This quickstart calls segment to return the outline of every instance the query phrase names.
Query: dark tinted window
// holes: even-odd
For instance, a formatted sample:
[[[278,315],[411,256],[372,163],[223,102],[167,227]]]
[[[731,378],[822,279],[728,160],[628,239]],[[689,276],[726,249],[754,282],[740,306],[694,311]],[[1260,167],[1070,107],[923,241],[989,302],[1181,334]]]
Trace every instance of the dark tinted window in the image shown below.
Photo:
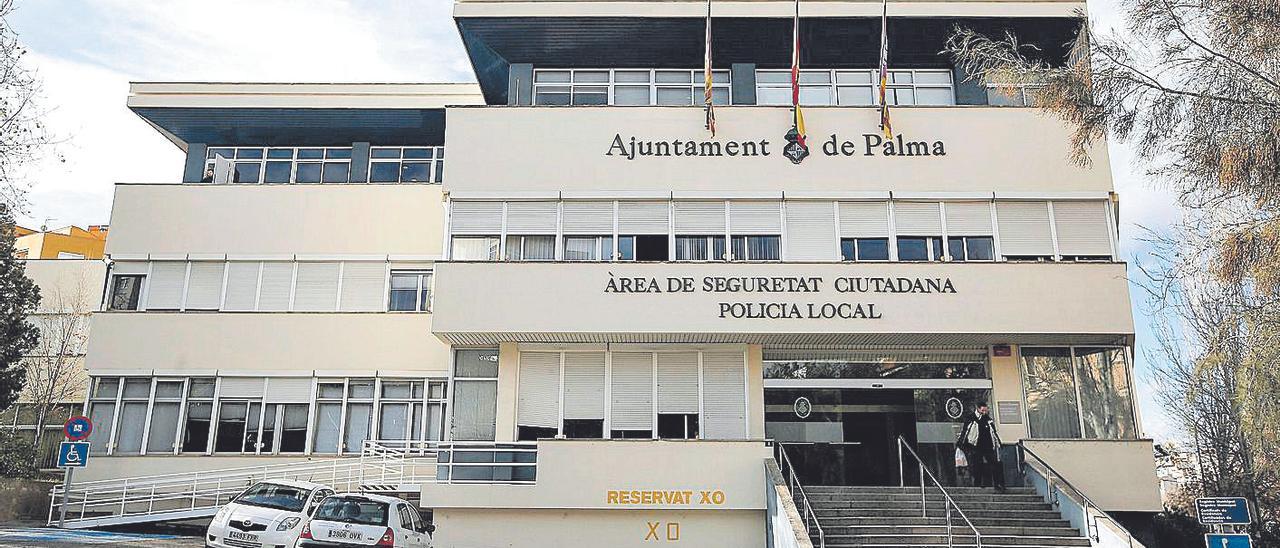
[[[249,505],[293,511],[301,511],[310,493],[310,489],[267,483],[258,483],[236,498],[234,502]]]
[[[322,502],[315,515],[315,519],[320,520],[364,525],[385,526],[387,522],[388,504],[358,497],[329,497]]]

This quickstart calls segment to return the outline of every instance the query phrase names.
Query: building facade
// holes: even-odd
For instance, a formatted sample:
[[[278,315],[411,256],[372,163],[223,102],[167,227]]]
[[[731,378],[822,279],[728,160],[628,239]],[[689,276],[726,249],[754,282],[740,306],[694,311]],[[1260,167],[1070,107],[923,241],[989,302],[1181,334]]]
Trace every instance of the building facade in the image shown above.
[[[1012,476],[1022,441],[1106,510],[1138,520],[1161,509],[1150,440],[1144,438],[1131,378],[1134,330],[1124,263],[1117,248],[1120,210],[1104,145],[1094,145],[1088,167],[1069,162],[1070,128],[1002,92],[978,85],[939,52],[953,25],[1013,33],[1061,64],[1083,2],[889,2],[891,138],[881,136],[873,90],[880,35],[879,5],[842,1],[800,3],[800,90],[811,156],[796,164],[783,155],[791,113],[792,2],[714,2],[711,30],[716,135],[706,131],[701,103],[705,2],[551,2],[459,0],[454,15],[478,84],[133,84],[128,106],[186,152],[185,172],[171,184],[118,184],[113,207],[110,280],[86,359],[93,383],[85,408],[96,424],[88,479],[360,454],[370,440],[439,447],[436,481],[421,487],[420,504],[433,512],[440,546],[646,544],[656,538],[702,546],[765,546],[770,504],[764,464],[781,444],[805,485],[898,485],[902,439],[945,481],[955,484],[954,444],[960,424],[979,402],[990,402]]]
[[[15,250],[19,258],[30,259],[74,259],[101,260],[104,256],[105,242],[109,226],[101,225],[93,225],[83,228],[70,226],[49,230],[35,230],[17,227]]]

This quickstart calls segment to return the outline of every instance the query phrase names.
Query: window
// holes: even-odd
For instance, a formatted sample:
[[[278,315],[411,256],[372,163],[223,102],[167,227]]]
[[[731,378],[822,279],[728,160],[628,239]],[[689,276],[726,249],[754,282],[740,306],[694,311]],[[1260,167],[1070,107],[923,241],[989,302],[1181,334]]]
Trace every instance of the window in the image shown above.
[[[376,439],[391,440],[423,440],[423,411],[424,381],[391,381],[383,380],[381,384],[381,392],[378,435]]]
[[[995,106],[1035,106],[1037,94],[1046,87],[1042,84],[987,84],[986,89],[988,104]]]
[[[658,418],[658,437],[662,439],[699,439],[699,418],[697,413],[659,413]]]
[[[120,388],[121,377],[100,377],[95,380],[90,396],[89,409],[89,417],[95,426],[88,440],[91,444],[91,452],[95,454],[107,454],[111,448],[111,438]]]
[[[147,453],[173,453],[177,451],[177,440],[181,402],[183,397],[185,383],[181,380],[157,380],[151,411],[146,448]]]
[[[228,182],[241,183],[348,183],[351,154],[350,147],[312,148],[217,147],[207,149],[206,172],[215,174],[219,173],[215,160],[220,157],[230,162],[231,170]],[[206,182],[222,182],[206,178]]]
[[[639,235],[635,236],[619,236],[619,261],[661,262],[669,260],[669,240],[667,235]]]
[[[108,310],[126,310],[133,311],[138,309],[142,286],[145,275],[114,275],[112,279],[111,291],[108,306]]]
[[[780,236],[732,236],[732,256],[733,260],[752,261],[779,261],[781,257],[780,250]]]
[[[879,69],[835,70],[811,69],[800,71],[800,104],[805,105],[879,105]],[[955,101],[951,70],[943,69],[894,69],[889,71],[885,102],[891,105],[953,105]],[[757,105],[790,105],[792,100],[790,70],[757,70]]]
[[[444,146],[434,147],[374,147],[370,149],[369,183],[443,183]]]
[[[467,349],[456,351],[454,365],[452,439],[458,441],[491,441],[495,439],[496,429],[496,412],[498,361],[498,353],[496,349]]]
[[[458,261],[494,261],[498,259],[499,253],[499,238],[495,236],[454,236],[452,240],[451,259]]]
[[[675,248],[676,252],[675,261],[718,261],[726,259],[725,240],[724,236],[675,236]]]
[[[446,418],[447,393],[448,383],[444,380],[430,380],[427,384],[426,440],[439,441],[444,439],[444,429]]]
[[[1029,424],[1033,438],[1133,439],[1137,434],[1126,353],[1123,347],[1021,347],[1021,354]]]
[[[343,396],[345,392],[345,383],[341,381],[325,381],[317,384],[315,420],[315,432],[312,448],[312,452],[333,454],[338,452],[342,418]]]
[[[948,246],[948,254],[951,261],[963,262],[968,261],[990,261],[994,260],[993,238],[989,236],[948,236],[947,240]]]
[[[208,450],[208,444],[212,430],[212,421],[213,400],[215,389],[215,379],[209,378],[193,378],[188,382],[187,403],[182,438],[181,451],[203,453]]]
[[[537,69],[534,74],[534,105],[701,105],[704,101],[704,74],[702,70],[642,69]],[[725,105],[730,103],[730,72],[726,70],[712,70],[712,99],[714,104]]]
[[[375,384],[373,379],[349,379],[347,387],[347,397],[343,442],[343,452],[359,454],[362,450],[362,445],[365,440],[370,438],[371,427],[372,423],[373,399],[375,391]]]
[[[898,261],[941,261],[943,250],[942,237],[909,237],[899,236],[897,239]]]
[[[555,235],[537,235],[533,236],[519,235],[507,236],[506,244],[505,259],[517,261],[547,261],[555,259]]]
[[[889,261],[889,238],[842,238],[841,243],[842,258],[846,261]]]
[[[392,311],[415,311],[430,312],[432,272],[428,271],[391,271],[390,290],[388,309]]]
[[[613,242],[612,236],[564,236],[564,261],[607,261],[612,259],[614,255]]]

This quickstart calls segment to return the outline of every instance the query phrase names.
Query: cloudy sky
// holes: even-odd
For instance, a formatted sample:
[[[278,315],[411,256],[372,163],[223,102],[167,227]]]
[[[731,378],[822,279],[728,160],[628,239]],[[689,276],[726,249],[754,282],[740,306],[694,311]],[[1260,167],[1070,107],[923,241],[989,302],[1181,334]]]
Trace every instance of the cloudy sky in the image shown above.
[[[176,182],[181,175],[182,153],[124,107],[130,81],[411,82],[474,81],[450,16],[451,0],[402,0],[395,2],[344,0],[273,1],[261,0],[224,0],[214,3],[192,0],[21,0],[11,23],[31,52],[27,60],[43,80],[47,121],[60,141],[59,151],[66,162],[45,161],[31,169],[30,213],[20,221],[35,228],[47,219],[50,226],[108,223],[114,182]],[[1139,226],[1161,229],[1175,216],[1169,195],[1144,179],[1124,145],[1111,145],[1112,168],[1121,201],[1123,252],[1129,261],[1149,261],[1148,250],[1137,239]],[[1139,392],[1150,393],[1142,347],[1151,340],[1138,289],[1133,290],[1138,324]],[[1149,434],[1162,438],[1168,430],[1152,397],[1143,397],[1142,411]],[[1105,29],[1118,24],[1114,0],[1096,0],[1091,5],[1091,17]]]

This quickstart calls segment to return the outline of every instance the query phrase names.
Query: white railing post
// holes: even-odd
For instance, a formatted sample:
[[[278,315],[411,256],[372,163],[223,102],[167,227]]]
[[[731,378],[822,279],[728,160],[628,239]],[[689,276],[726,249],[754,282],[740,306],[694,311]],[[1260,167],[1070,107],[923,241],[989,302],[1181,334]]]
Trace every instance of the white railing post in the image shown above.
[[[927,504],[924,477],[924,466],[922,461],[919,465],[921,497],[922,505],[922,517],[927,517]]]
[[[126,504],[128,489],[128,480],[126,479],[123,483],[121,491],[120,515],[123,516],[126,512]]]
[[[951,523],[951,507],[948,503],[946,506],[946,524],[947,538],[948,548],[954,548],[953,533]]]

